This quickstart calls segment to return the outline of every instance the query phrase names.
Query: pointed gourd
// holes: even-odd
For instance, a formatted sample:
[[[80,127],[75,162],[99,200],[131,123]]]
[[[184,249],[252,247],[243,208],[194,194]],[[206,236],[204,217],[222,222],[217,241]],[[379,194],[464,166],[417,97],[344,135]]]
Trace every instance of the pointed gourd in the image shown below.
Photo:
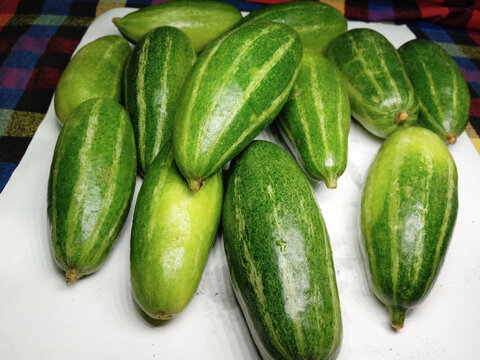
[[[123,107],[112,100],[96,98],[88,100],[80,105],[73,111],[58,137],[51,166],[48,188],[48,217],[51,230],[51,247],[57,263],[66,273],[68,283],[74,282],[82,276],[96,271],[103,263],[112,248],[128,214],[136,180],[136,163],[135,142],[131,123],[128,114]]]
[[[279,22],[293,27],[299,34],[305,48],[311,49],[319,54],[324,52],[331,40],[347,30],[347,22],[343,14],[335,8],[325,3],[314,1],[292,1],[263,7],[252,12],[245,17],[239,24],[240,25],[251,23],[270,22]]]
[[[418,113],[418,102],[415,96],[413,88],[409,80],[397,51],[389,41],[381,34],[371,29],[360,28],[347,31],[331,41],[326,53],[327,57],[339,71],[346,85],[349,97],[353,117],[368,131],[376,136],[385,138],[400,128],[410,126],[416,122]]]
[[[401,57],[420,104],[419,117],[419,124],[433,131],[450,144],[454,144],[459,135],[465,130],[469,120],[470,96],[467,84],[457,64],[447,52],[439,45],[431,41],[423,39],[415,39],[401,46],[398,51]]]
[[[457,214],[458,204],[457,171],[455,163],[444,142],[435,134],[429,130],[417,126],[397,131],[385,141],[370,168],[363,192],[361,204],[361,246],[370,286],[374,294],[390,311],[392,326],[396,329],[401,328],[407,311],[422,302],[431,289],[443,262],[453,230]]]
[[[325,181],[327,188],[336,188],[337,179],[345,170],[347,164],[348,142],[348,135],[350,127],[350,109],[347,92],[342,80],[336,70],[325,57],[305,49],[302,60],[302,64],[291,94],[277,120],[288,143],[293,149],[300,163],[307,174],[315,180]]]
[[[179,0],[177,1],[170,1],[145,7],[141,9],[128,14],[121,18],[115,18],[112,20],[123,36],[131,42],[136,43],[150,31],[158,27],[165,26],[171,26],[176,27],[185,32],[190,39],[196,52],[200,52],[212,41],[230,29],[243,18],[239,10],[230,4],[220,1],[215,1],[205,0],[201,1],[189,0]]]
[[[130,115],[132,122],[136,140],[139,173],[144,174],[160,150],[164,147],[171,147],[177,102],[183,83],[195,60],[196,55],[189,39],[182,31],[176,28],[164,26],[153,30],[143,37],[135,47],[126,64],[124,82],[125,106]]]
[[[114,35],[109,35],[97,39],[87,44],[75,53],[65,69],[58,83],[54,96],[54,102],[56,115],[61,124],[65,123],[73,109],[88,99],[99,97],[111,99],[117,102],[121,102],[123,73],[126,60],[130,53],[130,48],[128,42],[120,36]]]
[[[298,34],[289,26],[273,23],[245,24],[231,31],[209,45],[196,62],[185,82],[178,104],[173,138],[175,160],[181,172],[188,182],[191,190],[198,190],[204,180],[213,175],[244,148],[265,128],[269,125],[280,111],[290,93],[300,65],[302,53],[302,45]]]
[[[191,192],[174,163],[172,153],[163,149],[156,157],[145,177],[137,198],[132,227],[130,253],[130,267],[132,291],[135,299],[140,308],[152,318],[166,320],[175,316],[183,310],[194,296],[202,276],[219,225],[223,196],[222,176],[220,172],[209,178],[199,192]]]
[[[225,195],[222,220],[226,255],[234,292],[242,310],[255,343],[264,359],[334,359],[339,352],[342,334],[342,322],[334,267],[328,233],[308,180],[296,162],[282,149],[276,145],[265,141],[254,141],[232,162]]]

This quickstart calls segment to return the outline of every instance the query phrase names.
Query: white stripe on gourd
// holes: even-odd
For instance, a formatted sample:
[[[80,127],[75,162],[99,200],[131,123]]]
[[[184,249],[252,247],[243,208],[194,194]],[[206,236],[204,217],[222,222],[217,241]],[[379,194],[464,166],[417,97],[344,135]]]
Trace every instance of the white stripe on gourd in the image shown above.
[[[316,113],[319,124],[321,128],[322,141],[324,148],[324,154],[328,157],[329,151],[328,141],[325,126],[325,111],[324,106],[320,92],[319,87],[318,80],[318,76],[315,65],[310,64],[309,68],[311,76],[312,94],[314,101],[314,109]],[[317,168],[320,169],[322,168],[316,163],[316,157],[313,151],[311,157],[314,161]],[[307,141],[308,144],[311,144],[311,141]],[[308,132],[305,133],[308,134]]]
[[[81,188],[84,186],[89,175],[88,171],[83,171],[83,167],[90,166],[91,152],[98,127],[99,117],[99,108],[103,101],[98,101],[93,106],[88,119],[88,124],[85,131],[85,135],[81,142],[83,145],[80,149],[78,159],[79,166],[78,177],[74,185],[73,184],[72,197],[67,214],[67,224],[71,224],[67,228],[66,240],[65,245],[66,250],[65,252],[67,259],[72,258],[72,252],[71,242],[75,242],[76,232],[77,228],[75,225],[80,217],[79,218],[79,213],[87,193],[88,192]]]
[[[208,50],[208,57],[204,60],[200,58],[196,61],[203,60],[203,64],[197,73],[195,78],[191,78],[187,81],[195,83],[192,94],[189,98],[189,102],[185,105],[187,109],[184,117],[185,121],[185,129],[189,129],[189,132],[193,130],[190,126],[190,120],[192,111],[195,104],[199,89],[200,85],[200,81],[197,79],[201,79],[207,68],[207,66],[213,56],[217,51],[220,46],[229,36],[225,36],[218,40],[214,47]],[[190,136],[184,136],[184,143],[182,147],[183,151],[183,159],[188,158],[187,152],[189,139],[191,139],[191,133]],[[233,30],[228,34],[236,33],[241,27]]]
[[[136,85],[137,93],[136,99],[138,112],[138,138],[143,140],[139,140],[137,145],[139,150],[139,156],[142,162],[145,158],[145,145],[147,141],[147,133],[145,129],[146,120],[147,114],[146,115],[147,107],[145,99],[146,98],[145,89],[145,79],[147,71],[146,70],[148,55],[150,41],[150,37],[146,36],[139,58],[138,64],[137,81]]]
[[[290,40],[277,49],[267,62],[252,75],[248,87],[244,90],[240,99],[234,105],[227,116],[223,119],[221,129],[211,127],[214,122],[210,121],[206,122],[203,127],[207,129],[198,133],[198,138],[202,138],[207,140],[211,138],[209,135],[203,136],[206,134],[223,134],[228,129],[238,113],[244,106],[246,102],[250,97],[253,92],[259,88],[261,84],[267,76],[268,72],[275,66],[296,40],[293,36]],[[199,159],[200,146],[202,151],[208,148],[214,148],[222,138],[221,136],[215,136],[215,141],[212,143],[198,141],[197,151],[195,158]],[[251,128],[257,127],[260,122],[259,119],[263,120],[262,116],[256,119],[258,120],[252,121],[252,126],[248,130],[244,131],[242,135],[251,133]],[[229,152],[236,146],[231,146],[229,150],[224,153],[228,156]],[[271,104],[277,104],[278,97]],[[270,106],[269,109],[273,109],[275,107]],[[266,30],[271,30],[271,28],[267,28]],[[239,143],[238,140],[235,144]]]
[[[374,87],[379,98],[382,98],[384,94],[382,87],[377,81],[375,77],[370,70],[368,65],[365,61],[363,51],[363,49],[359,49],[357,45],[354,41],[351,41],[352,50],[355,54],[350,62],[358,61],[361,65],[362,69],[361,73],[367,76],[373,86]],[[345,68],[347,64],[346,63]]]
[[[272,102],[269,108],[263,111],[256,121],[251,124],[248,129],[245,130],[230,147],[219,160],[212,168],[216,168],[226,161],[226,160],[231,154],[232,149],[236,148],[246,137],[252,133],[252,130],[265,120],[267,117],[272,115],[273,110],[277,108],[286,98],[290,93],[294,82],[299,70],[299,66],[295,71],[294,75],[288,84],[280,95],[274,100]]]
[[[172,35],[167,35],[165,41],[166,45],[166,49],[164,55],[164,61],[165,65],[163,69],[161,84],[161,88],[159,91],[160,96],[155,96],[155,103],[159,113],[162,114],[166,114],[169,95],[168,90],[168,71],[170,67],[169,58],[171,54],[172,46]],[[157,128],[157,133],[154,137],[154,143],[151,152],[149,162],[151,163],[154,159],[160,149],[160,141],[162,140],[163,136],[164,127]]]
[[[227,117],[223,114],[216,114],[219,104],[222,112],[221,100],[225,98],[226,92],[231,91],[229,79],[230,81],[238,71],[238,67],[244,58],[245,54],[250,50],[252,45],[259,40],[262,36],[271,32],[271,28],[266,28],[244,43],[242,47],[237,50],[238,54],[222,77],[223,81],[221,81],[223,86],[218,89],[210,104],[210,108],[206,113],[205,118],[212,120],[203,123],[198,133],[198,139],[206,138],[208,139],[211,135],[219,132],[223,133],[226,127],[231,124],[231,119],[237,114],[238,110],[237,109],[244,105],[242,101],[237,101],[236,104],[240,103],[242,106],[238,106],[229,112],[230,120],[222,119],[222,121],[214,121],[219,117]],[[203,147],[203,143],[198,140],[195,154],[195,158],[198,159],[198,155],[201,151]],[[222,129],[212,129],[212,124],[223,124]],[[248,91],[248,87],[244,92],[244,93]]]
[[[443,134],[444,129],[438,124],[429,112],[428,112],[426,107],[423,102],[419,99],[419,105],[423,112],[423,119],[425,120],[436,129],[442,132]]]
[[[338,302],[334,301],[333,295],[338,293],[336,281],[334,281],[335,277],[334,266],[327,266],[327,269],[329,278],[330,296],[331,304],[334,309],[333,313],[340,314],[340,307]],[[319,208],[320,216],[320,220],[322,227],[325,255],[324,259],[331,258],[331,247],[328,234],[326,225],[320,210]],[[334,316],[334,328],[333,334],[341,334],[341,317]],[[332,345],[337,343],[337,341],[332,341]]]
[[[348,103],[345,98],[345,93],[343,90],[340,76],[336,76],[336,81],[337,85],[336,90],[338,94],[337,109],[337,114],[340,116],[342,113],[342,104],[347,103]],[[343,143],[345,135],[343,131],[343,125],[341,121],[337,121],[339,138],[340,139],[340,143]],[[344,146],[340,146],[339,149],[339,158],[343,160],[346,156]],[[333,71],[337,71],[334,68]]]
[[[451,73],[452,73],[452,77],[454,82],[452,87],[453,103],[453,109],[457,109],[458,97],[460,93],[458,89],[458,75],[457,77],[455,71],[454,67],[450,66],[449,68]],[[450,126],[447,125],[446,128],[450,131],[457,131],[454,128],[450,129]],[[450,118],[453,116],[451,115],[448,117]],[[444,119],[447,117],[443,117]],[[451,134],[446,134],[449,135]]]
[[[302,106],[300,102],[296,101],[295,104],[295,109],[298,113],[298,119],[302,127],[304,136],[306,137],[306,141],[304,143],[307,147],[311,160],[317,168],[320,168],[315,155],[315,151],[312,148],[312,142],[310,134],[308,125],[306,122],[307,117],[305,111],[304,107]],[[289,139],[294,139],[289,126],[284,126],[286,127],[282,127]],[[295,82],[294,89],[294,93],[298,93],[299,89]],[[296,146],[299,144],[293,144]],[[313,99],[313,94],[312,97]]]
[[[424,62],[420,62],[422,66],[424,72],[427,78],[428,82],[429,91],[431,99],[439,113],[438,112],[437,116],[442,119],[446,117],[443,111],[443,108],[439,102],[439,98],[436,93],[436,88],[434,80],[433,80],[431,72],[429,71]],[[431,124],[438,128],[442,129],[441,128],[435,121]],[[426,115],[427,113],[430,119],[430,115],[431,116],[429,112],[425,111]],[[424,106],[423,102],[419,101],[421,102],[424,109],[426,110],[425,106]]]
[[[111,60],[113,58],[112,53],[118,46],[118,42],[114,42],[109,45],[109,47],[105,49],[104,54],[101,59],[97,66],[98,68],[102,68],[104,63]],[[111,93],[114,94],[119,84],[122,80],[122,76],[117,76],[114,80],[114,81],[118,81],[110,88],[112,89]],[[119,63],[115,60],[113,63],[118,66],[123,66],[124,64],[123,63]]]
[[[301,306],[306,302],[305,295],[309,289],[310,280],[309,275],[295,268],[293,262],[298,261],[302,263],[307,261],[304,247],[292,249],[291,247],[296,242],[287,242],[291,237],[296,238],[298,234],[285,232],[282,219],[275,201],[275,195],[271,185],[268,185],[267,191],[271,201],[274,226],[277,232],[279,238],[286,242],[280,245],[276,244],[275,248],[278,264],[278,271],[282,286],[282,294],[285,312],[289,317],[294,327],[294,336],[300,355],[305,347],[304,339],[302,331],[301,320],[299,320],[299,314],[306,310]],[[300,256],[301,260],[296,259]],[[284,287],[288,284],[288,288]]]
[[[380,58],[382,73],[388,74],[387,78],[390,85],[393,90],[394,88],[394,93],[401,95],[397,84],[392,75],[390,67],[384,62],[388,55],[383,51],[385,48],[384,46],[380,47],[376,46],[375,40],[370,36],[369,38],[373,48],[378,55],[379,60]],[[401,69],[404,81],[409,82],[408,78],[405,72]],[[401,61],[397,53],[395,51],[395,56],[400,64]],[[398,99],[402,100],[399,97]]]
[[[424,248],[425,232],[425,218],[429,211],[430,207],[428,192],[424,191],[422,194],[421,205],[422,203],[422,211],[420,211],[421,219],[418,223],[420,227],[415,229],[416,240],[415,241],[415,250],[413,254],[414,259],[413,268],[414,271],[410,289],[409,290],[408,295],[412,294],[416,287],[416,283],[425,257],[421,256]],[[429,189],[431,180],[433,176],[433,162],[431,158],[424,155],[422,155],[421,160],[423,164],[427,165],[427,177],[425,181],[424,189]]]
[[[263,286],[262,277],[259,275],[255,266],[255,262],[249,251],[248,247],[250,243],[249,238],[244,238],[243,234],[245,234],[245,221],[241,212],[240,201],[235,201],[234,205],[236,220],[237,232],[240,236],[241,243],[243,243],[243,251],[245,255],[245,260],[249,263],[245,269],[250,283],[253,288],[257,302],[257,303],[261,308],[257,309],[262,315],[265,320],[265,325],[271,335],[271,338],[283,356],[288,356],[288,354],[280,340],[273,324],[273,322],[266,308],[267,304],[265,295],[263,291]],[[237,175],[234,179],[233,190],[234,198],[240,199],[238,192],[240,179]]]
[[[248,263],[247,269],[246,270],[248,274],[249,282],[253,287],[257,299],[257,303],[262,307],[258,310],[262,315],[265,321],[265,325],[276,347],[283,356],[287,357],[288,353],[281,342],[277,333],[269,312],[267,311],[266,304],[266,298],[263,289],[262,277],[258,273],[253,258],[248,249],[248,245],[245,241],[243,244],[243,251],[245,255],[245,258]]]
[[[452,209],[452,199],[454,192],[455,185],[454,182],[454,168],[455,166],[451,159],[449,159],[447,164],[448,170],[448,181],[447,198],[446,203],[447,205],[445,211],[444,216],[440,230],[440,234],[439,239],[443,239],[437,243],[437,244],[433,269],[437,269],[440,259],[440,253],[445,241],[449,241],[449,238],[446,238],[445,235],[449,221]],[[436,271],[432,271],[432,272],[428,280],[426,290],[429,287],[435,275]]]
[[[393,296],[393,302],[396,302],[399,266],[398,259],[399,259],[398,252],[398,242],[399,244],[397,228],[399,223],[399,214],[402,209],[401,207],[399,194],[400,188],[398,181],[401,167],[404,162],[406,156],[405,152],[398,151],[395,155],[392,165],[391,178],[392,179],[390,189],[388,192],[389,196],[388,209],[388,222],[390,245],[391,277]],[[405,138],[400,142],[404,144],[398,148],[405,148],[409,144],[409,139]]]
[[[121,117],[125,120],[118,122],[120,123],[115,138],[115,149],[114,156],[111,167],[115,172],[119,166],[119,164],[123,150],[125,135],[125,130],[126,122],[130,120],[125,118],[125,114],[123,111]],[[116,183],[111,181],[106,181],[107,187],[102,202],[102,207],[101,212],[98,216],[99,219],[105,219],[105,217],[109,212],[118,188]],[[99,259],[104,254],[106,247],[110,244],[105,240],[98,251],[96,251],[97,255],[90,263],[95,265]],[[99,235],[100,229],[103,224],[101,222],[97,222],[95,228],[90,235],[90,239],[96,239]],[[94,246],[94,242],[91,242],[89,247],[82,254],[82,260],[88,260],[83,258],[91,256],[90,252]],[[116,227],[111,227],[105,239],[111,239],[115,231],[117,231]],[[129,205],[125,202],[124,207]],[[123,212],[123,208],[122,210],[119,212]]]
[[[163,190],[165,186],[166,182],[167,175],[169,171],[169,166],[162,166],[160,173],[158,176],[158,181],[154,188],[153,193],[151,199],[153,200],[147,203],[149,203],[148,215],[150,219],[154,218],[156,211],[158,203],[155,201],[159,199],[162,200],[160,194]],[[147,231],[144,239],[154,239],[155,237],[153,234],[156,223],[155,221],[149,221]]]

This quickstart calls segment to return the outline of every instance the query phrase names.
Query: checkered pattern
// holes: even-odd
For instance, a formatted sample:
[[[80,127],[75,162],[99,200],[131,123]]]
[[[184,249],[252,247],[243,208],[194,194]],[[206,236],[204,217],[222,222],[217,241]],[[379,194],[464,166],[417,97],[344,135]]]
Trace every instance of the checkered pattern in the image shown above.
[[[0,193],[20,161],[47,110],[57,83],[79,41],[95,17],[112,8],[121,7],[141,7],[162,1],[132,0],[112,0],[108,1],[86,0],[10,0],[0,2]],[[395,1],[383,0],[369,1],[347,0],[324,0],[329,4],[337,8],[349,18],[372,21],[394,21],[407,24],[417,37],[430,39],[439,43],[458,63],[468,83],[472,98],[468,134],[480,152],[480,140],[477,135],[480,131],[480,30],[480,1],[466,0],[409,0]],[[278,0],[257,0],[248,2],[239,0],[224,0],[243,10],[254,10],[267,3],[283,2]]]

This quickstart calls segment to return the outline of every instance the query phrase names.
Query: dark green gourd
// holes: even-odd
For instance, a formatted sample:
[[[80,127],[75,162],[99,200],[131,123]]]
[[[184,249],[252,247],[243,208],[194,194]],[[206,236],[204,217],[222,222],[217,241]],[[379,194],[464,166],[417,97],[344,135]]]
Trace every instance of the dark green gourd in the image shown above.
[[[350,109],[347,92],[342,80],[336,70],[325,57],[305,49],[302,61],[302,65],[294,85],[291,96],[287,101],[279,117],[279,124],[287,138],[289,144],[294,150],[306,173],[315,180],[323,180],[328,188],[335,188],[337,184],[337,179],[345,170],[347,164],[348,142],[348,135],[350,127]]]
[[[130,115],[135,133],[139,168],[139,172],[144,174],[159,151],[165,147],[171,147],[177,102],[183,83],[195,60],[196,56],[189,39],[182,31],[176,28],[164,26],[154,29],[141,39],[134,49],[126,65],[124,83],[125,105]]]
[[[350,101],[352,115],[366,130],[379,137],[385,138],[401,127],[408,127],[416,122],[418,111],[418,102],[415,96],[414,91],[405,71],[398,53],[391,43],[381,34],[371,29],[361,28],[350,30],[331,41],[326,53],[328,58],[338,69],[346,85]]]
[[[264,141],[254,141],[232,162],[225,195],[222,221],[225,247],[233,288],[255,343],[264,359],[334,359],[338,353],[342,334],[342,325],[335,273],[328,233],[308,180],[294,159],[278,146]]]
[[[179,169],[188,182],[191,190],[198,190],[204,180],[214,174],[244,148],[265,128],[269,125],[280,111],[290,93],[301,62],[302,46],[299,36],[291,27],[282,24],[270,23],[244,25],[231,31],[209,45],[196,62],[185,82],[178,104],[174,132],[174,156]]]
[[[96,98],[88,100],[80,105],[73,111],[58,137],[51,166],[48,189],[48,216],[51,229],[51,246],[57,263],[66,273],[68,283],[74,282],[82,276],[96,271],[107,257],[125,221],[133,194],[136,176],[136,161],[135,142],[131,123],[128,114],[121,105],[112,100]]]
[[[457,64],[444,49],[434,42],[423,39],[415,39],[404,44],[398,50],[408,75],[412,83],[420,105],[419,116],[419,124],[431,130],[450,143],[454,144],[459,135],[465,130],[469,119],[470,96],[467,84]]]
[[[347,30],[347,22],[343,14],[338,10],[327,4],[315,1],[292,1],[263,7],[252,12],[241,21],[239,25],[264,22],[276,22],[285,24],[294,28],[299,34],[305,48],[311,49],[319,54],[324,52],[331,40]]]

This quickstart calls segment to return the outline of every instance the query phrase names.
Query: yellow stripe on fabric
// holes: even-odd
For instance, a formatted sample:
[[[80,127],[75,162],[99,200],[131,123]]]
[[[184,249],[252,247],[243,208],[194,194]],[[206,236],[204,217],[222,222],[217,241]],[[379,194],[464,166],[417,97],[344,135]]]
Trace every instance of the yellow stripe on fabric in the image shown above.
[[[16,15],[12,17],[8,23],[8,26],[32,26],[39,15],[34,14],[30,14],[22,15],[16,14]]]
[[[0,109],[0,136],[3,136],[8,126],[10,117],[13,111],[13,110],[4,109]]]
[[[62,26],[84,27],[88,27],[91,23],[93,19],[89,17],[70,16],[62,15],[40,15],[32,14],[18,15],[13,16],[8,23],[9,26],[30,26],[34,25],[41,26],[57,26],[64,25]]]
[[[99,2],[97,6],[95,16],[97,17],[104,13],[105,12],[114,8],[122,8],[126,6],[126,0],[120,0],[114,1],[116,0],[111,0],[107,2]]]
[[[318,1],[327,4],[335,8],[341,12],[343,14],[345,14],[345,0],[327,0],[323,1]]]
[[[448,52],[450,56],[474,59],[480,59],[480,47],[468,45],[464,45],[449,43],[437,43]]]
[[[60,24],[63,26],[82,27],[88,27],[91,23],[93,20],[92,18],[86,17],[69,16]]]
[[[0,109],[0,132],[3,136],[26,137],[33,137],[37,128],[43,119],[45,115],[44,113],[30,112],[4,109]]]
[[[476,131],[469,122],[467,125],[466,132],[472,143],[476,149],[480,156],[480,138]]]
[[[480,156],[480,139],[478,138],[472,138],[470,139],[476,149]]]

